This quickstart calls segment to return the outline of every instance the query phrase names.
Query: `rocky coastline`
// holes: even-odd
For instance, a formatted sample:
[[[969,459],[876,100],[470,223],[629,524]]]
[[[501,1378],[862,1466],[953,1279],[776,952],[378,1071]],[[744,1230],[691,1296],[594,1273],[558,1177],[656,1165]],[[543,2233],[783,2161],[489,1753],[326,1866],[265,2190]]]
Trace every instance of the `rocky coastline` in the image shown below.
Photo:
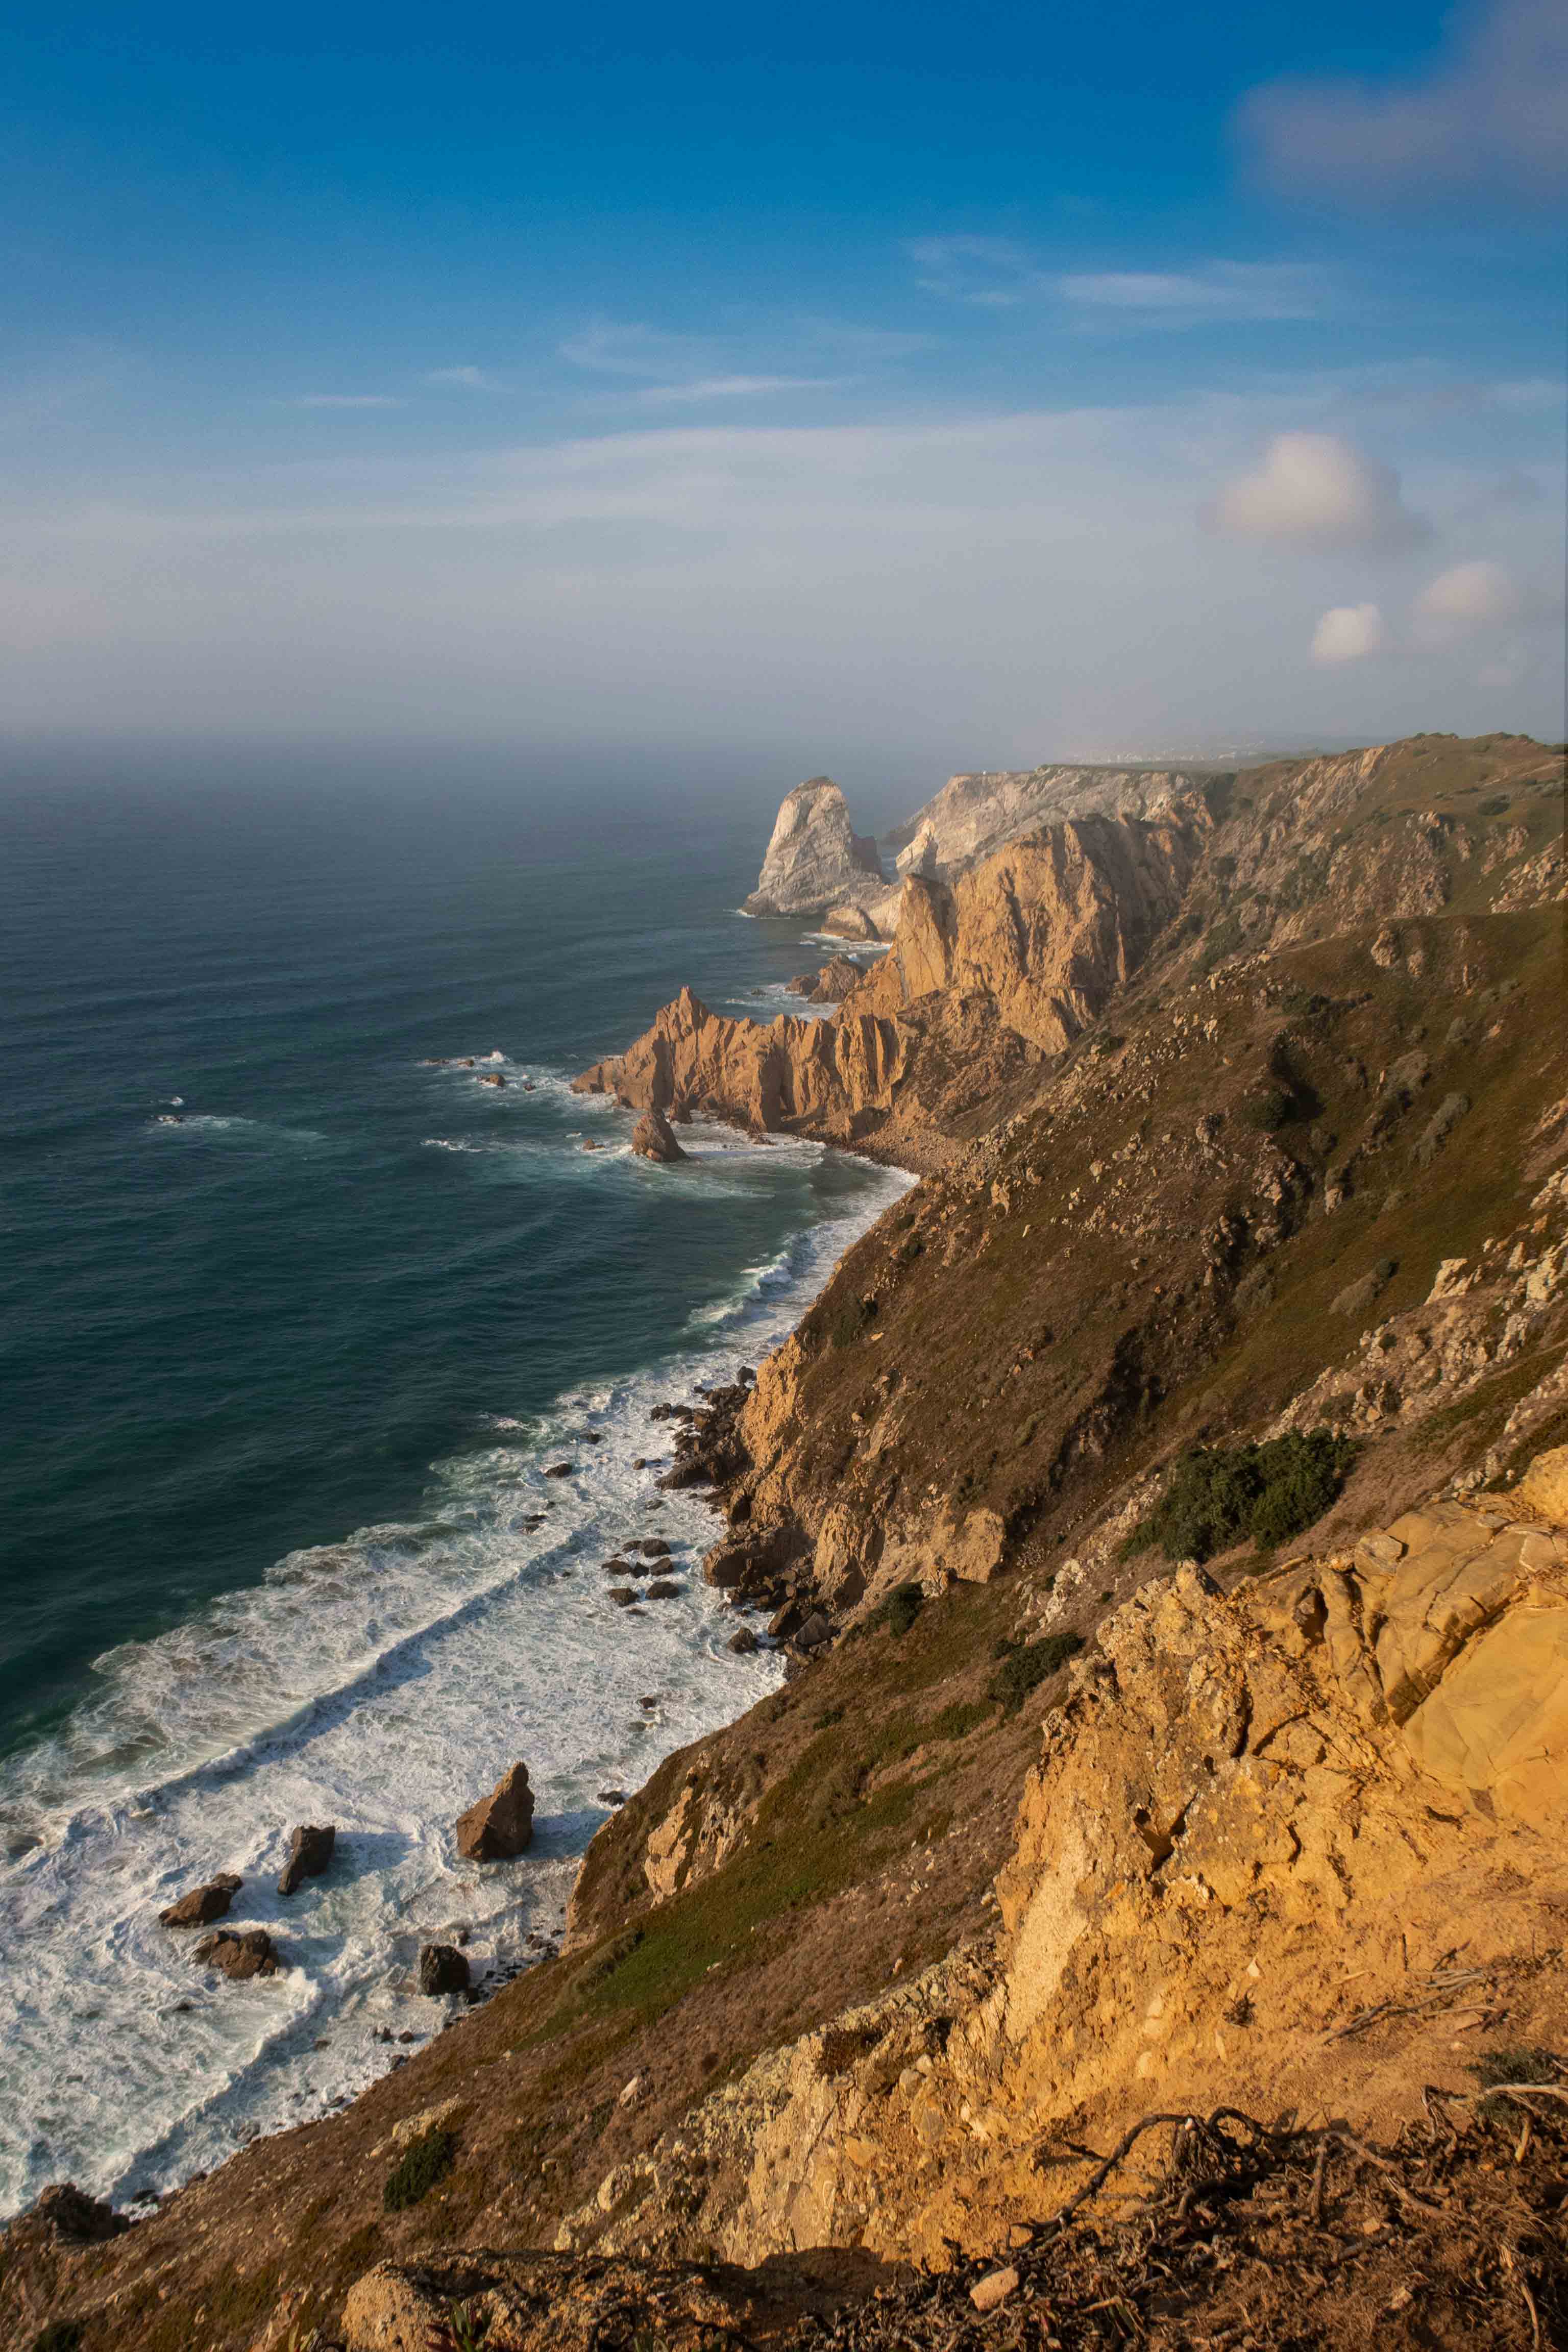
[[[921,1181],[853,1246],[789,1339],[754,1370],[655,1413],[674,1442],[660,1486],[702,1492],[718,1514],[701,1574],[787,1654],[783,1688],[617,1801],[582,1863],[563,1944],[337,2116],[257,2147],[134,2225],[60,2186],[6,2233],[0,2319],[21,2346],[233,2352],[664,2343],[1111,2346],[1544,2343],[1568,2320],[1568,2009],[1562,1971],[1568,1799],[1568,1055],[1561,1042],[1562,756],[1523,738],[1428,738],[1228,775],[1057,769],[955,778],[902,829],[893,882],[826,778],[785,800],[752,907],[883,929],[886,956],[801,976],[824,1017],[729,1021],[685,990],[643,1036],[575,1081],[638,1112],[647,1156],[663,1162],[694,1116],[825,1141],[905,1167]],[[463,1818],[476,1853],[525,1850],[533,1801],[521,1763]],[[671,1578],[654,1538],[605,1563],[632,1604]],[[221,1923],[236,1889],[217,1879],[170,1906],[171,1929]],[[470,1990],[460,1948],[422,1950],[432,1990]],[[290,1868],[327,1867],[331,1831],[302,1826]]]

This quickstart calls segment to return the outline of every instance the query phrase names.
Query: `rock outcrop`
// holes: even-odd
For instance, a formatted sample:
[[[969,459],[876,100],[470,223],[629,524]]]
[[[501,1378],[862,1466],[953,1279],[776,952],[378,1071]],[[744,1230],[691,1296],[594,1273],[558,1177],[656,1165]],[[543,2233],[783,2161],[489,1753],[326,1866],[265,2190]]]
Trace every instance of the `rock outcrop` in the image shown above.
[[[173,1928],[205,1926],[226,1915],[243,1882],[238,1875],[224,1874],[188,1892],[159,1914],[161,1925]]]
[[[795,787],[782,803],[754,891],[745,900],[746,911],[760,915],[802,915],[821,913],[839,903],[882,896],[886,889],[875,840],[855,834],[842,790],[831,779],[818,776]]]
[[[661,1108],[652,1105],[637,1122],[633,1131],[631,1149],[635,1154],[661,1164],[672,1164],[685,1160],[689,1156],[678,1142]]]
[[[531,1843],[534,1804],[526,1766],[521,1761],[513,1765],[487,1796],[463,1813],[456,1826],[457,1852],[465,1860],[486,1862],[512,1858],[525,1851]]]
[[[1470,1985],[1550,1932],[1568,1891],[1568,1532],[1496,1510],[1435,1505],[1321,1564],[1287,1568],[1226,1598],[1191,1567],[1148,1586],[1101,1625],[1099,1652],[1074,1667],[1071,1696],[1046,1718],[1041,1759],[1024,1794],[1014,1854],[998,1877],[999,1935],[760,2061],[566,2220],[558,2245],[678,2256],[700,2245],[752,2264],[795,2244],[858,2246],[947,2263],[953,2245],[1005,2244],[1007,2222],[1036,2198],[1041,2150],[1055,2142],[1111,2140],[1142,2110],[1234,2105],[1252,2115],[1353,2098],[1388,2119],[1415,2104],[1425,2074],[1337,2031],[1384,2003],[1446,2036],[1463,1995],[1442,1974],[1462,1923]],[[648,1846],[649,1884],[673,1886],[690,1866],[691,1780]],[[721,1817],[709,1834],[733,1842],[738,1824]]]
[[[434,1942],[421,1947],[417,1959],[417,1977],[420,1993],[430,1998],[438,1998],[468,1990],[470,1979],[469,1965],[464,1952],[451,1944]]]
[[[196,1946],[194,1956],[196,1963],[215,1968],[233,1980],[247,1981],[258,1977],[269,1977],[278,1972],[279,1961],[272,1937],[262,1928],[245,1930],[223,1928]]]
[[[289,1854],[279,1881],[278,1892],[284,1897],[292,1896],[306,1877],[322,1875],[331,1864],[335,1849],[335,1827],[331,1825],[298,1825],[291,1833]]]
[[[714,1014],[687,988],[634,1045],[579,1076],[573,1087],[679,1118],[699,1111],[763,1133],[785,1130],[849,1144],[897,1140],[918,1160],[964,1129],[973,1105],[1005,1106],[1012,1085],[1042,1070],[1039,1055],[1059,1052],[1143,962],[1154,940],[1176,913],[1208,827],[1201,805],[1166,822],[1092,820],[1059,826],[993,859],[957,883],[906,882],[892,950],[851,986],[836,1016],[813,1023],[785,1014],[769,1024]]]
[[[1053,824],[1089,817],[1142,817],[1159,814],[1200,792],[1203,779],[1193,773],[1048,765],[1027,772],[981,772],[956,775],[915,814],[895,862],[900,875],[952,880],[1005,845]]]

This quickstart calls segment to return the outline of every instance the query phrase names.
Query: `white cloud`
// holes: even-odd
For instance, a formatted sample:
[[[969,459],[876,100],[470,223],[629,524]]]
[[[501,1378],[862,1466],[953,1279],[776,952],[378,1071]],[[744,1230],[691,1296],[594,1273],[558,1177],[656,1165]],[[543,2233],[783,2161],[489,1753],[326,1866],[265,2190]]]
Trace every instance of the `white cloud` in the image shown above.
[[[1404,80],[1377,83],[1351,78],[1281,80],[1250,92],[1239,110],[1238,129],[1268,176],[1289,192],[1321,201],[1382,201],[1415,193],[1446,200],[1480,186],[1530,198],[1549,198],[1568,185],[1568,17],[1558,0],[1494,0],[1461,12],[1450,47],[1427,71]]]
[[[1178,327],[1215,322],[1305,320],[1321,316],[1326,303],[1326,289],[1321,271],[1310,265],[1240,263],[1217,260],[1184,272],[1069,273],[1056,282],[1065,301],[1087,311],[1114,314],[1123,323]]]
[[[499,380],[479,367],[471,365],[455,365],[427,372],[424,380],[433,386],[484,391],[501,389]]]
[[[301,410],[370,410],[395,408],[404,404],[401,399],[391,395],[368,394],[313,394],[297,397],[289,404]]]
[[[1311,660],[1320,666],[1331,667],[1363,659],[1384,649],[1389,639],[1380,608],[1373,602],[1331,608],[1320,616],[1310,647]]]
[[[1336,434],[1289,432],[1271,439],[1260,467],[1228,483],[1219,495],[1212,518],[1221,530],[1237,537],[1289,541],[1323,547],[1397,549],[1426,536],[1428,527],[1405,506],[1397,475]]]
[[[1417,629],[1431,643],[1453,643],[1495,627],[1516,617],[1521,599],[1509,571],[1494,561],[1475,561],[1451,567],[1436,576],[1418,594],[1413,610]]]

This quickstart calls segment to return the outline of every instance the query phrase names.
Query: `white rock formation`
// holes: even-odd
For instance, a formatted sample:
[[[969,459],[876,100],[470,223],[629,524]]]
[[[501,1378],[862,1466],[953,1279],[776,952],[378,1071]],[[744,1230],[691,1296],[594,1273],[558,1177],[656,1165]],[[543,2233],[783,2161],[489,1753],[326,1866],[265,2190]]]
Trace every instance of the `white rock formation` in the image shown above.
[[[1184,773],[1050,765],[1027,772],[985,772],[956,775],[916,814],[912,837],[896,858],[899,873],[950,880],[1000,847],[1047,824],[1086,816],[1148,816],[1163,813],[1178,797],[1195,789],[1199,779]]]
[[[754,892],[744,901],[748,913],[782,915],[811,914],[886,895],[887,888],[874,840],[855,834],[842,791],[830,778],[819,777],[805,782],[786,795],[781,806]]]

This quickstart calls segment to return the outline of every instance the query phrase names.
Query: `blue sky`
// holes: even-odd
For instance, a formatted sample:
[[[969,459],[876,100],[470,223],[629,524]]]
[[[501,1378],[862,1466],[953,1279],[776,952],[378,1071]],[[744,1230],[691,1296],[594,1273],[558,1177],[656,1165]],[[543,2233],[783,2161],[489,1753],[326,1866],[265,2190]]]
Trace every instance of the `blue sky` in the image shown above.
[[[773,763],[929,774],[951,765],[1258,740],[1361,740],[1418,726],[1562,728],[1563,256],[1568,33],[1542,0],[1435,8],[863,5],[602,11],[568,27],[546,11],[279,10],[238,26],[216,11],[11,8],[1,37],[0,729],[28,733],[425,736],[436,740],[737,746]]]

